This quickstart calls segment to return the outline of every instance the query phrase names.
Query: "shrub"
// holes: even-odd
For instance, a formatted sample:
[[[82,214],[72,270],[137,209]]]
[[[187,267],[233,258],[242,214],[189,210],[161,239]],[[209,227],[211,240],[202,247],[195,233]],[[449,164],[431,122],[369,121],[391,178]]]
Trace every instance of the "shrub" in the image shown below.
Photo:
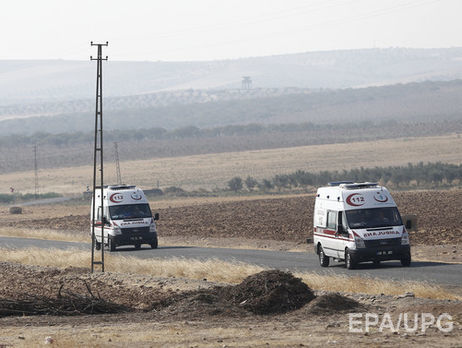
[[[231,190],[237,192],[243,189],[243,183],[241,178],[239,177],[235,177],[228,181],[228,186],[230,189]]]
[[[245,184],[248,190],[251,191],[258,185],[258,182],[255,178],[248,176],[245,181]]]

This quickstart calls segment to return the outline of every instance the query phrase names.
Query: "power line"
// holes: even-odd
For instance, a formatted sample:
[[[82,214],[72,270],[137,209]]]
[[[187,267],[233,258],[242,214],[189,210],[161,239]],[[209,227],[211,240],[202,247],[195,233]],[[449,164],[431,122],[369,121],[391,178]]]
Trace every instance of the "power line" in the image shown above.
[[[333,23],[338,24],[359,21],[389,14],[400,10],[414,8],[441,2],[441,0],[431,0],[429,1],[412,1],[404,2],[398,5],[379,8],[360,14],[338,18],[327,19],[316,23],[309,23],[300,27],[300,29],[306,30],[319,29],[324,25]],[[291,33],[291,31],[287,31],[284,26],[281,31],[266,32],[260,35],[245,39],[241,38],[237,38],[233,40],[223,41],[208,44],[191,46],[174,49],[164,50],[163,53],[169,53],[180,52],[186,49],[199,49],[219,47],[235,44],[247,43],[264,40],[274,40],[274,36],[284,36]],[[145,50],[146,54],[150,52],[149,50]]]

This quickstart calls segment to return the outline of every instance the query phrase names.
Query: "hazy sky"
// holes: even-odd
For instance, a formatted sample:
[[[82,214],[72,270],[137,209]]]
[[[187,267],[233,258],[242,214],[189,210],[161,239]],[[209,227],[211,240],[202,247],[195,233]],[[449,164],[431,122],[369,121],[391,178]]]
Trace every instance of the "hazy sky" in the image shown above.
[[[456,0],[161,0],[2,0],[0,15],[1,48],[0,59],[70,59],[85,60],[96,51],[89,46],[90,41],[109,41],[109,46],[104,52],[113,60],[158,60],[175,61],[224,59],[323,50],[381,47],[445,47],[462,46],[462,0]]]

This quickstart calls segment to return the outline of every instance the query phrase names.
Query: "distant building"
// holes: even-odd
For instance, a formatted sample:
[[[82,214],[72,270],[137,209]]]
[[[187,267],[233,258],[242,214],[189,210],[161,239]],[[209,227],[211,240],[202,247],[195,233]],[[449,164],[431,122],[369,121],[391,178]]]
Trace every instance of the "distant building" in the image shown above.
[[[252,81],[250,76],[243,76],[242,83],[242,89],[248,90],[252,88]]]

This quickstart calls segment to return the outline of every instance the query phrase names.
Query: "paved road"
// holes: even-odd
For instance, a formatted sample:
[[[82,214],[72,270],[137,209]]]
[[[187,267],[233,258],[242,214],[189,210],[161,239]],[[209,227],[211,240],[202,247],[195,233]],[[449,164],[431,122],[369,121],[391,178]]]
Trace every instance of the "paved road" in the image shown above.
[[[135,250],[131,247],[117,249],[114,255],[132,256],[142,258],[165,258],[180,257],[204,260],[215,258],[227,261],[239,261],[259,265],[264,267],[295,271],[316,272],[320,274],[337,274],[376,277],[385,279],[402,280],[414,280],[434,282],[451,285],[462,285],[462,264],[448,264],[432,262],[413,262],[411,267],[407,268],[401,267],[399,262],[390,261],[382,263],[378,268],[370,263],[361,264],[358,269],[352,270],[345,269],[343,263],[335,263],[326,269],[319,266],[317,257],[314,253],[237,249],[215,248],[206,248],[182,246],[160,247],[154,250],[146,247],[140,250]],[[48,248],[52,247],[62,249],[76,248],[84,250],[90,250],[90,245],[85,243],[78,243],[16,238],[10,237],[0,237],[0,247],[23,248],[31,247]]]

